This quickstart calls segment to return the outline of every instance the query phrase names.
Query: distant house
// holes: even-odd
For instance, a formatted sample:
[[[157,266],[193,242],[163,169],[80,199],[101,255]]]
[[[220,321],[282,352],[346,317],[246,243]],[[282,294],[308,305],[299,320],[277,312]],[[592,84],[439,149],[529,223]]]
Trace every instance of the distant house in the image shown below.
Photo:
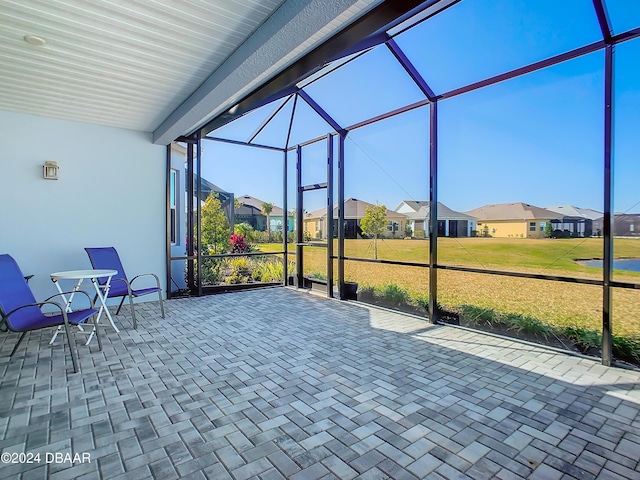
[[[510,237],[519,238],[544,238],[546,225],[554,220],[561,220],[563,215],[549,210],[520,202],[515,203],[490,204],[465,212],[466,214],[477,218],[477,228],[479,236],[486,236],[506,238]]]
[[[553,228],[555,236],[563,236],[561,235],[572,236],[589,237],[594,234],[593,221],[602,217],[602,213],[594,210],[576,207],[569,205],[546,207],[546,209],[559,214],[563,216],[561,220],[552,220]]]
[[[268,227],[266,223],[267,219],[266,215],[262,213],[262,205],[266,202],[248,195],[243,195],[236,198],[240,205],[235,210],[235,224],[246,223],[258,231],[266,231]],[[270,231],[275,232],[282,231],[284,214],[283,209],[273,204],[273,208],[269,216],[270,226]],[[288,228],[287,232],[293,231],[294,227],[294,216],[290,213],[287,217]]]
[[[234,194],[226,191],[214,184],[204,178],[202,178],[200,199],[203,204],[211,193],[215,194],[220,202],[221,207],[229,224],[230,225],[234,225]],[[197,174],[195,176],[194,174],[196,186],[199,178]]]
[[[360,222],[366,214],[366,208],[375,205],[352,197],[344,201],[345,238],[350,239],[354,239],[362,235],[362,231],[360,227]],[[319,239],[327,237],[327,211],[325,207],[311,212],[305,215],[304,222],[304,229],[312,238]],[[404,237],[404,230],[407,218],[404,214],[391,210],[387,209],[387,232],[381,235],[388,238],[396,237],[400,238]],[[338,203],[334,204],[333,213],[334,235],[337,235],[338,221]]]
[[[613,236],[620,237],[640,237],[640,214],[622,214],[618,213],[613,215]],[[601,236],[603,231],[604,216],[602,216],[593,222],[594,235]]]
[[[476,230],[476,218],[465,213],[454,211],[438,201],[437,206],[438,228],[438,237],[466,237],[471,236],[471,232]],[[430,201],[422,201],[404,200],[394,210],[407,216],[407,223],[411,228],[414,235],[416,231],[423,230],[427,236],[429,231],[430,211]]]

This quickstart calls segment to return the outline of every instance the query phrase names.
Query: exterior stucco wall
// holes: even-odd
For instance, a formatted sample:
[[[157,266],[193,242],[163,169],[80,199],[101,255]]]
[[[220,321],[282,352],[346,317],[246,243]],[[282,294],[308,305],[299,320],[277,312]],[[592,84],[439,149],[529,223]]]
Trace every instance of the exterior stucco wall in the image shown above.
[[[14,257],[25,274],[34,274],[30,284],[37,299],[41,300],[57,292],[48,274],[63,270],[86,269],[92,267],[83,247],[115,246],[119,252],[128,276],[149,272],[157,273],[164,285],[166,276],[165,147],[151,144],[151,134],[147,133],[0,111],[0,175],[3,181],[0,187],[0,253],[8,253]],[[42,166],[45,161],[56,161],[60,167],[58,180],[43,180]]]
[[[527,237],[527,223],[523,220],[515,221],[503,221],[489,220],[491,221],[478,220],[477,229],[479,236],[483,236],[485,231],[485,227],[488,227],[488,235],[492,237],[504,238],[511,237]]]
[[[505,238],[545,238],[544,227],[541,231],[541,223],[548,222],[551,220],[537,219],[535,220],[520,220],[504,221],[492,220],[488,221],[478,220],[477,227],[478,236],[482,236],[485,229],[485,224],[488,228],[488,233],[490,237]],[[535,231],[530,231],[530,222],[535,222]]]
[[[313,219],[304,219],[304,231],[310,235],[312,239],[316,239],[318,232],[321,232],[321,236],[324,237],[326,236],[324,232],[324,219],[317,218]]]
[[[321,238],[326,238],[327,234],[326,229],[326,223],[324,218],[310,218],[304,220],[304,228],[306,232],[308,232],[312,239]],[[380,237],[389,238],[403,238],[406,220],[406,217],[393,217],[389,216],[385,219],[389,222],[393,221],[398,223],[398,227],[395,235],[390,231],[386,231],[381,234]],[[361,219],[357,219],[358,226]],[[318,232],[320,232],[320,237],[318,237]]]

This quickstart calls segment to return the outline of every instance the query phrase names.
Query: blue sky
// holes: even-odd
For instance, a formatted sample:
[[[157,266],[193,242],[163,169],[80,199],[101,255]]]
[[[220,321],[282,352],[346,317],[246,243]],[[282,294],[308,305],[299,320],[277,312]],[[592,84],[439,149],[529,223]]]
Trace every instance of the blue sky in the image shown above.
[[[543,207],[568,204],[602,211],[604,53],[599,51],[565,63],[439,102],[439,199],[454,210],[466,211],[485,204],[521,201]],[[441,93],[599,40],[600,34],[591,0],[465,0],[395,39],[435,92]],[[346,145],[346,195],[395,208],[401,200],[427,200],[429,196],[429,108],[425,107],[350,132]],[[381,45],[304,89],[343,127],[424,98],[386,48]],[[640,62],[640,38],[615,47],[615,211],[640,212],[640,169],[636,167],[640,152]],[[203,176],[222,188],[282,205],[282,153],[204,142]],[[331,128],[299,100],[290,145],[327,133]],[[640,2],[633,0],[608,0],[607,7],[616,33],[640,26]],[[303,184],[324,182],[326,146],[324,142],[304,148]],[[246,141],[265,117],[277,107],[269,105],[212,134]],[[271,124],[254,141],[265,144],[284,146],[293,102],[288,102]],[[306,210],[324,207],[323,192],[305,194]],[[295,205],[293,155],[290,155],[288,197],[289,209]]]

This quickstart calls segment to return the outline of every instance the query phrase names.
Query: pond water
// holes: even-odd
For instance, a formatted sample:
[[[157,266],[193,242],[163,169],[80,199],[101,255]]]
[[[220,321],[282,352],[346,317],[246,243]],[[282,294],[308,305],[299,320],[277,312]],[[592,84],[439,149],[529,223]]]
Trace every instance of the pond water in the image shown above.
[[[614,269],[630,271],[636,272],[640,272],[640,257],[635,259],[619,259],[613,261],[613,267]],[[589,260],[585,261],[578,261],[582,265],[589,266],[598,267],[602,268],[603,262],[602,260]]]

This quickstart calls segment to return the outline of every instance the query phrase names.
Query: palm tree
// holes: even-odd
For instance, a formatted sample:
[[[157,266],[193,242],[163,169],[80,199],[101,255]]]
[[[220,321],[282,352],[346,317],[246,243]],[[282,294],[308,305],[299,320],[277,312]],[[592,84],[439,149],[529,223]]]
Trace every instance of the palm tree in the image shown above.
[[[262,213],[266,216],[266,220],[268,236],[268,241],[270,242],[271,241],[270,228],[270,215],[273,209],[273,205],[272,203],[264,202],[262,205],[261,209]]]

